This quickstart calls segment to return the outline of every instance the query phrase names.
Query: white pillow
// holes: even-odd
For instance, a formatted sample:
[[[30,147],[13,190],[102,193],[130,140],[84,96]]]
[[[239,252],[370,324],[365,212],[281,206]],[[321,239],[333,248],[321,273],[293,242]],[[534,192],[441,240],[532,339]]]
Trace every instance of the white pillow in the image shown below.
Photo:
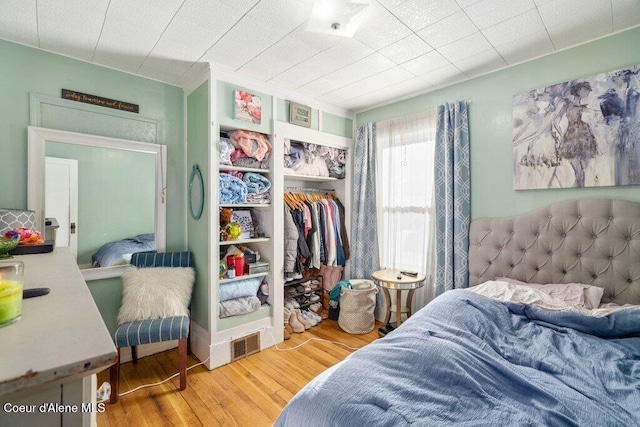
[[[176,316],[189,316],[188,308],[195,279],[195,272],[193,268],[187,267],[162,267],[140,268],[131,267],[125,270],[122,276],[123,284],[123,294],[121,306],[117,318],[118,325],[133,321]]]
[[[527,286],[539,290],[568,303],[591,309],[598,308],[605,289],[599,287],[590,285],[577,283],[559,284],[539,284],[523,282],[518,280],[504,277],[499,277],[494,280],[506,282],[522,286]]]

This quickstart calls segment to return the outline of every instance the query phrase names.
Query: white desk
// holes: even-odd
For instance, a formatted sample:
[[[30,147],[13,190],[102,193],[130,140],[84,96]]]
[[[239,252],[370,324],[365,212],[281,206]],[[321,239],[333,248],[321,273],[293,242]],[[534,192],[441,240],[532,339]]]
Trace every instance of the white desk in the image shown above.
[[[82,404],[94,401],[95,388],[91,384],[91,376],[114,363],[116,356],[115,346],[76,263],[68,248],[57,248],[53,253],[17,256],[16,259],[24,262],[24,288],[47,287],[52,290],[47,295],[23,300],[22,317],[19,321],[0,329],[0,425],[91,425],[92,412],[82,412]],[[12,406],[5,408],[5,404],[18,405],[37,405],[34,413],[15,413]],[[65,413],[61,408],[51,411],[52,406],[47,407],[45,412],[40,411],[39,404],[68,405]],[[79,408],[73,412],[73,405]]]

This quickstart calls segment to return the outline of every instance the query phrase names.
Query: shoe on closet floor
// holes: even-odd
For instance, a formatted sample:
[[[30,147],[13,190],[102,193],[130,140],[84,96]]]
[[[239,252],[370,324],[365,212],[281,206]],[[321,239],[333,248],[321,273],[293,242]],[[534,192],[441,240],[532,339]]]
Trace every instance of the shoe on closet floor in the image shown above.
[[[285,272],[284,274],[285,282],[288,282],[294,280],[294,276],[293,272]]]
[[[295,313],[295,309],[290,310],[285,307],[284,316],[287,320],[289,325],[294,333],[301,333],[305,331],[305,327],[298,319]],[[288,311],[288,316],[286,315]]]
[[[316,321],[316,324],[318,324],[322,322],[323,318],[316,313],[311,311],[307,311],[307,313],[308,317]]]
[[[316,326],[318,322],[317,321],[314,317],[311,316],[311,313],[305,310],[302,310],[301,313],[304,319],[312,325],[310,326]]]
[[[310,329],[312,324],[308,322],[303,316],[300,309],[296,309],[291,312],[295,314],[295,318],[296,316],[298,322],[302,324],[304,327],[304,329]],[[292,315],[290,320],[290,324],[291,324],[291,320],[294,316]]]
[[[286,332],[290,334],[294,332],[290,324],[289,325],[289,320],[291,316],[291,311],[286,308],[283,311],[283,320],[285,331]]]

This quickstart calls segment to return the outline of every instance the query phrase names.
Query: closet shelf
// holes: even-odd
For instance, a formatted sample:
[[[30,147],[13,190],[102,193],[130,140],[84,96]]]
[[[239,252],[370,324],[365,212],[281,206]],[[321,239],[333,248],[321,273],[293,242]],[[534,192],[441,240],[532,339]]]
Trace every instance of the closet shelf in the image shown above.
[[[261,272],[263,273],[245,274],[241,276],[236,276],[235,278],[229,279],[221,279],[219,280],[219,284],[223,284],[241,280],[254,278],[259,277],[264,277],[271,273],[268,272]]]
[[[248,204],[244,203],[246,204],[219,204],[219,207],[230,208],[234,209],[249,208],[267,208],[271,207],[271,204]]]
[[[269,173],[272,171],[269,169],[254,168],[248,167],[244,167],[222,164],[219,165],[219,170],[222,171],[233,171],[248,172],[265,173]]]
[[[221,246],[229,245],[244,244],[249,244],[253,243],[266,242],[270,241],[270,238],[251,238],[249,239],[240,239],[236,240],[220,241],[219,244]]]
[[[329,177],[323,177],[306,175],[290,174],[284,174],[284,180],[294,181],[315,182],[326,182],[339,181],[339,178]]]

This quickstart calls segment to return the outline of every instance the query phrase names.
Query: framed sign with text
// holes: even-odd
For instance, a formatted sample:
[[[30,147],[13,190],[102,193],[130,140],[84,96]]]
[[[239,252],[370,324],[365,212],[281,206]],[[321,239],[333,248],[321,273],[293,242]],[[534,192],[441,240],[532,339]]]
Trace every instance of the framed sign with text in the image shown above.
[[[83,93],[66,89],[62,89],[62,98],[94,105],[126,111],[135,113],[139,113],[139,105],[126,102]]]
[[[292,102],[290,104],[290,113],[289,122],[300,126],[309,127],[311,126],[311,107]]]

